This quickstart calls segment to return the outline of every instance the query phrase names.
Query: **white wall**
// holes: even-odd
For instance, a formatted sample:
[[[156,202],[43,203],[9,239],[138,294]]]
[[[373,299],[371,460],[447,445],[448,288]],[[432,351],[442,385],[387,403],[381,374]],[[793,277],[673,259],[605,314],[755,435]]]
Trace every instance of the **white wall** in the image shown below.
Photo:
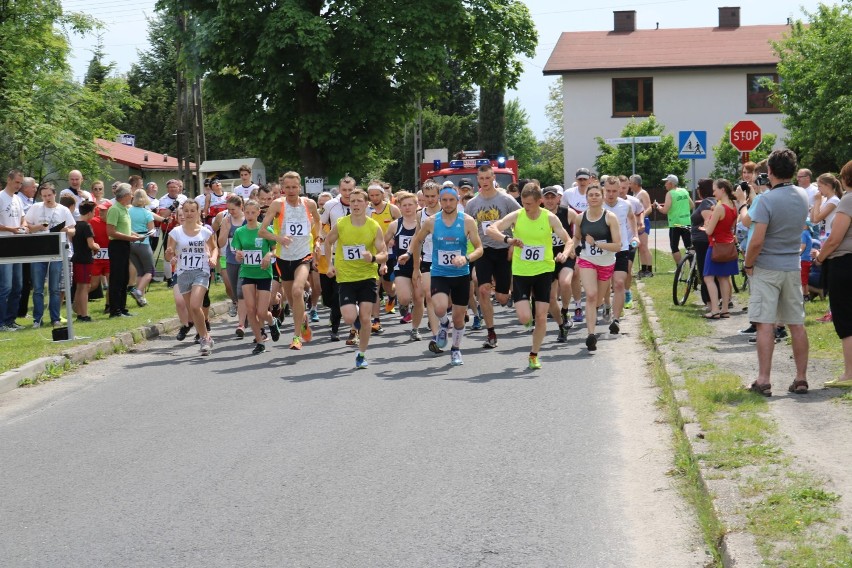
[[[573,74],[563,76],[563,113],[565,174],[567,186],[573,183],[573,175],[578,167],[593,168],[597,152],[596,136],[607,138],[620,137],[622,128],[629,122],[630,117],[612,117],[612,79],[623,77],[653,77],[654,114],[666,129],[665,134],[672,134],[677,145],[679,130],[707,130],[707,159],[696,161],[696,178],[706,177],[714,167],[713,145],[718,144],[727,123],[735,123],[740,120],[753,120],[765,132],[779,135],[775,146],[780,148],[787,133],[781,124],[782,114],[746,114],[747,74],[774,72],[770,67],[695,70]],[[644,185],[651,187],[662,184],[649,179]],[[692,187],[690,167],[688,185]],[[610,172],[619,174],[631,172]]]

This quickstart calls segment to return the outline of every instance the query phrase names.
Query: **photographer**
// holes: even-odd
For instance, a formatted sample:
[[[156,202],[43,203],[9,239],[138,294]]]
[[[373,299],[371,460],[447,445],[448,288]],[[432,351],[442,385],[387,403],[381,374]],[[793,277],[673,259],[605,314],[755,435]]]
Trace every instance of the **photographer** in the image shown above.
[[[176,212],[177,208],[187,200],[186,196],[182,194],[183,185],[181,181],[176,179],[172,179],[167,182],[167,194],[160,199],[157,214],[164,219],[158,226],[164,243],[168,241],[168,232],[178,224]],[[170,263],[163,263],[164,279],[168,282],[170,282],[172,275],[171,267]]]

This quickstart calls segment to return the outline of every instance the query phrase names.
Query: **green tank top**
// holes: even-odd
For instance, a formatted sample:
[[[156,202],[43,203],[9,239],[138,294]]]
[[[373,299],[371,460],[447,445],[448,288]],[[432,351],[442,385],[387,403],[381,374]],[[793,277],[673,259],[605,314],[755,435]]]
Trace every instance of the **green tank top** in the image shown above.
[[[514,237],[519,239],[524,243],[523,247],[514,247],[512,269],[513,275],[524,276],[534,276],[554,271],[555,265],[552,244],[552,231],[548,218],[548,212],[543,209],[535,220],[530,219],[527,215],[525,210],[520,209],[513,231]]]
[[[683,188],[677,188],[670,191],[671,199],[671,206],[668,213],[668,223],[669,227],[688,227],[691,225],[689,200],[690,202],[689,192]]]
[[[351,215],[339,218],[337,223],[338,237],[335,248],[334,262],[337,273],[337,279],[339,283],[363,281],[377,278],[377,265],[373,262],[368,263],[363,260],[362,256],[365,251],[369,251],[373,256],[376,254],[375,243],[376,234],[379,229],[379,224],[374,220],[367,217],[363,226],[356,226],[351,223]]]

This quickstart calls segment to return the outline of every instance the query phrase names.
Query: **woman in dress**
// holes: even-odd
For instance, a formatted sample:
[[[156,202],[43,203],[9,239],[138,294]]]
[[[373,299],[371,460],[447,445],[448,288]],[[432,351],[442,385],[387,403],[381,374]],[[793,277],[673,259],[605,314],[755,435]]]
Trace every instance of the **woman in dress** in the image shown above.
[[[713,250],[716,245],[735,243],[734,228],[737,218],[737,214],[734,202],[734,193],[732,184],[727,179],[717,179],[713,184],[713,196],[717,201],[704,228],[710,244],[705,257],[704,282],[708,292],[710,301],[710,312],[703,317],[709,319],[730,318],[728,309],[732,289],[731,276],[738,273],[738,262],[736,256],[731,260],[723,262],[712,261]],[[720,294],[722,311],[715,311],[719,305]]]

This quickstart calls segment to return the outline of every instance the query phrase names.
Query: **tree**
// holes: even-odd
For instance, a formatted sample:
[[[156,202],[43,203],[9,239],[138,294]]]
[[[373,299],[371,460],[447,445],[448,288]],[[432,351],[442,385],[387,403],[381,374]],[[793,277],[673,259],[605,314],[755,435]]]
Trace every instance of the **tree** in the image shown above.
[[[534,134],[528,125],[529,116],[525,110],[521,108],[519,99],[512,99],[505,106],[506,155],[513,155],[520,165],[532,165],[538,162],[540,158],[539,146]]]
[[[852,155],[852,132],[848,127],[852,122],[852,93],[849,88],[852,79],[850,30],[852,26],[852,4],[847,0],[840,4],[832,5],[820,4],[815,13],[804,12],[810,19],[808,26],[797,20],[793,25],[790,34],[780,41],[772,43],[779,58],[778,71],[780,82],[772,85],[775,103],[784,114],[783,122],[789,133],[787,144],[796,151],[801,162],[819,171],[837,171]]]
[[[635,144],[636,172],[645,180],[649,180],[655,184],[646,183],[646,188],[661,184],[660,180],[668,174],[673,174],[681,177],[685,175],[688,169],[688,161],[678,159],[678,149],[672,135],[663,135],[665,128],[653,115],[639,123],[632,119],[622,130],[620,137],[647,136],[662,136],[661,143]],[[595,167],[601,175],[630,175],[632,171],[632,147],[628,144],[613,146],[607,145],[602,137],[596,137],[599,153],[595,162]]]
[[[102,84],[106,81],[109,75],[115,68],[115,63],[104,63],[105,51],[104,53],[103,37],[103,33],[98,33],[96,37],[96,44],[92,59],[90,61],[84,81],[84,85],[93,89],[99,89]]]
[[[717,144],[712,147],[715,160],[714,167],[709,176],[714,179],[725,178],[734,183],[741,179],[741,154],[730,142],[730,130],[734,124],[730,123],[726,125],[724,133]],[[749,159],[756,163],[768,157],[774,146],[777,138],[776,134],[764,133],[760,145],[750,154]]]
[[[412,118],[417,100],[426,104],[433,100],[451,60],[458,62],[456,80],[460,85],[481,84],[493,73],[497,86],[516,85],[522,67],[515,54],[533,55],[537,39],[527,7],[518,0],[437,0],[427,3],[408,3],[403,7],[387,0],[349,0],[331,3],[320,0],[272,0],[220,2],[213,0],[189,0],[196,23],[192,37],[186,37],[187,59],[196,59],[206,74],[206,87],[221,109],[224,135],[235,141],[250,140],[285,160],[297,162],[305,175],[323,175],[331,171],[356,171],[375,147],[382,145],[394,126]],[[160,8],[171,4],[161,0]]]
[[[549,86],[548,101],[544,110],[548,121],[545,140],[539,143],[539,161],[528,168],[522,165],[521,173],[523,177],[538,179],[545,186],[550,185],[565,184],[564,173],[564,136],[563,117],[562,84],[561,79],[557,79]]]
[[[499,86],[481,86],[478,125],[478,147],[485,151],[486,155],[494,157],[505,152],[506,144],[506,120],[504,99],[505,95],[505,89]]]

